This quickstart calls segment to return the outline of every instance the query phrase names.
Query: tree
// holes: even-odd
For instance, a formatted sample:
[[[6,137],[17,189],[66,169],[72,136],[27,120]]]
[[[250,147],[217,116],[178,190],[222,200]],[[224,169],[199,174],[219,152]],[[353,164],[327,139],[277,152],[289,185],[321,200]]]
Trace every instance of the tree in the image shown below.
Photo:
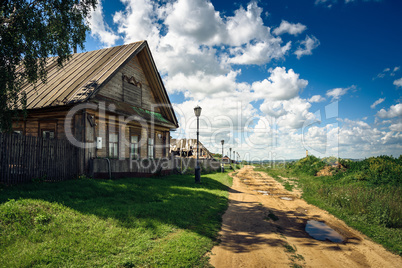
[[[73,50],[78,46],[84,49],[84,41],[89,28],[86,22],[92,8],[96,6],[98,0],[0,0],[2,3],[0,7],[0,131],[11,130],[13,118],[20,114],[18,110],[26,111],[26,94],[20,90],[24,82],[34,85],[39,81],[46,82],[47,73],[46,66],[47,57],[57,56],[57,62],[60,67],[69,58]]]

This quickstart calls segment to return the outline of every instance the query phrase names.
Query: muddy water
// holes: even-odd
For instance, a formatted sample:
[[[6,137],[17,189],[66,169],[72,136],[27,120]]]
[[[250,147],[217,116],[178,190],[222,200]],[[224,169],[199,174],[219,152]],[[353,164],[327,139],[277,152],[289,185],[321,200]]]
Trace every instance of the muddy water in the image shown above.
[[[344,239],[341,235],[331,228],[325,224],[325,223],[313,220],[309,220],[311,221],[307,221],[306,227],[305,229],[308,234],[312,237],[317,240],[323,241],[328,240],[336,243],[340,243],[344,241]]]

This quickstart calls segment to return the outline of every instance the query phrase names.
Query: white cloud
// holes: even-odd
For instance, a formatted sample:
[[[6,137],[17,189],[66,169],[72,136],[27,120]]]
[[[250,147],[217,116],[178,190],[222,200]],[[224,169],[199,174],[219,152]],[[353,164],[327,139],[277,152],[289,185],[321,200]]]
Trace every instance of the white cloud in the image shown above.
[[[193,98],[199,100],[209,97],[210,98],[217,98],[225,92],[229,92],[233,93],[237,91],[245,90],[249,87],[245,84],[236,83],[236,79],[239,73],[239,72],[232,71],[227,74],[219,75],[207,74],[200,71],[192,75],[184,75],[183,73],[179,73],[173,76],[169,76],[166,80],[166,88],[174,91],[183,92],[187,98]]]
[[[311,104],[304,99],[298,97],[288,100],[273,100],[267,99],[261,104],[259,109],[266,115],[272,117],[276,118],[277,125],[285,129],[297,129],[301,128],[305,124],[306,120],[315,120],[315,115],[308,111],[311,107]]]
[[[398,132],[402,132],[402,122],[398,122],[400,123],[391,124],[389,128],[390,130]]]
[[[277,35],[280,35],[286,33],[293,35],[297,35],[301,33],[307,29],[308,28],[304,25],[300,23],[295,24],[287,22],[288,21],[283,20],[282,21],[279,27],[273,30],[273,33]]]
[[[91,30],[91,35],[95,37],[98,37],[100,41],[106,45],[106,47],[108,47],[113,46],[120,37],[114,33],[113,32],[108,25],[104,22],[103,9],[102,3],[100,0],[95,10],[91,9],[90,16],[88,20],[89,26]]]
[[[333,101],[334,100],[338,100],[344,95],[351,89],[355,88],[355,86],[350,86],[352,87],[344,88],[337,88],[330,90],[327,91],[326,94],[327,97],[331,97]]]
[[[318,47],[320,44],[319,40],[316,37],[312,36],[313,37],[306,36],[306,39],[300,42],[301,45],[300,45],[294,53],[297,57],[299,60],[302,56],[307,55],[312,55],[312,50]]]
[[[376,116],[383,119],[387,118],[402,117],[402,105],[401,103],[397,103],[399,104],[393,105],[391,106],[388,111],[384,109],[381,109],[381,110],[377,112]]]
[[[386,68],[375,77],[372,79],[375,80],[377,78],[383,78],[387,75],[392,76],[392,77],[396,75],[396,72],[400,70],[400,66],[397,66],[393,68],[391,72],[391,68],[388,67]]]
[[[287,71],[285,67],[277,67],[269,72],[272,74],[268,78],[261,81],[254,82],[252,85],[252,89],[254,90],[256,98],[261,99],[286,100],[288,100],[298,96],[299,92],[303,90],[307,85],[309,81],[299,78],[299,74],[295,73],[292,68]]]
[[[216,11],[210,1],[196,0],[179,0],[173,4],[169,13],[166,18],[165,23],[168,27],[170,32],[190,38],[194,38],[197,42],[206,44],[210,43],[215,45],[217,43],[221,33],[223,32],[225,26],[220,16],[219,12]]]
[[[372,109],[374,109],[377,105],[382,103],[385,99],[386,98],[380,98],[374,102],[370,107]]]
[[[402,87],[402,78],[398,79],[393,82],[394,85],[398,87]]]
[[[248,44],[244,47],[237,47],[230,50],[233,57],[228,59],[228,63],[234,64],[245,65],[255,64],[256,65],[262,65],[268,63],[272,59],[278,59],[283,58],[286,53],[291,47],[291,42],[289,41],[285,46],[281,47],[282,39],[271,39],[267,41],[258,42],[254,44]]]
[[[315,3],[315,5],[323,5],[327,7],[327,8],[331,8],[333,3],[337,2],[335,1],[337,0],[316,0]]]
[[[152,48],[156,47],[159,42],[160,36],[160,26],[157,21],[158,17],[157,8],[151,1],[145,0],[121,0],[126,7],[125,11],[119,11],[114,14],[113,19],[114,23],[118,25],[118,32],[123,34],[125,43],[130,43],[142,40],[147,40]],[[160,7],[164,10],[168,7]]]
[[[316,103],[320,102],[325,101],[325,98],[320,95],[315,95],[313,96],[307,100],[311,103]]]
[[[266,12],[256,1],[251,2],[245,7],[239,7],[232,16],[225,16],[217,11],[209,0],[176,0],[170,1],[122,0],[125,10],[114,13],[113,20],[125,43],[147,40],[158,68],[161,73],[168,93],[182,93],[186,100],[173,104],[178,116],[180,127],[172,136],[195,138],[196,124],[193,108],[198,104],[203,108],[200,120],[200,139],[211,152],[221,152],[220,140],[225,139],[225,146],[231,146],[236,151],[266,158],[269,153],[275,157],[295,158],[304,156],[307,145],[322,150],[326,148],[326,154],[333,154],[337,152],[338,133],[343,135],[339,139],[345,156],[370,155],[402,149],[396,142],[400,137],[395,133],[391,135],[372,127],[363,121],[344,120],[344,126],[339,127],[335,124],[327,124],[319,118],[320,112],[311,113],[312,103],[323,101],[324,97],[336,100],[347,93],[353,87],[328,90],[326,96],[315,95],[308,99],[302,99],[299,94],[308,86],[308,81],[303,79],[291,69],[280,67],[270,69],[267,78],[253,83],[239,82],[243,65],[263,65],[274,60],[284,61],[289,54],[292,46],[291,42],[282,38],[288,37],[285,33],[291,34],[293,42],[300,45],[294,53],[299,57],[312,54],[312,50],[319,45],[319,41],[312,35],[301,38],[297,36],[308,28],[300,23],[291,23],[284,21],[271,33],[271,28],[262,18]],[[93,34],[106,31],[116,36],[103,21],[102,16],[98,16],[97,25],[105,25],[93,29]],[[400,129],[399,123],[393,118],[388,129],[395,132]],[[389,116],[395,113],[390,107],[389,111],[378,112],[379,114]],[[312,123],[305,128],[304,137],[300,130],[307,122]],[[399,70],[390,68],[386,75]],[[327,5],[331,5],[332,1],[321,1]],[[116,41],[105,37],[101,40]]]

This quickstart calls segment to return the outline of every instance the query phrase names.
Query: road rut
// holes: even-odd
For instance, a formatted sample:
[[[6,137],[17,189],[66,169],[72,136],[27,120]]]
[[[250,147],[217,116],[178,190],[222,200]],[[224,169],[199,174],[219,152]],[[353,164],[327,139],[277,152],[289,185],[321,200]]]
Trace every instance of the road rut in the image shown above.
[[[230,190],[229,199],[229,206],[223,217],[222,228],[220,234],[220,244],[212,249],[210,256],[210,263],[215,267],[315,267],[402,267],[402,258],[387,251],[380,245],[373,242],[359,232],[353,229],[327,212],[305,202],[301,197],[301,193],[296,190],[289,192],[279,183],[265,173],[254,171],[253,166],[246,166],[237,172]],[[328,241],[319,241],[312,238],[304,231],[307,220],[317,220],[325,223],[344,237],[344,243],[335,243]]]

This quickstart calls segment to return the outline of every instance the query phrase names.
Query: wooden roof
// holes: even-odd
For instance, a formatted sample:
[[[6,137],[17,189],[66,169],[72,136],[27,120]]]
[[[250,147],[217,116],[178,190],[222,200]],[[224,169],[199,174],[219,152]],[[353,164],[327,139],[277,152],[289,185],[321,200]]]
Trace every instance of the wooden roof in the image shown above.
[[[158,100],[169,105],[163,112],[172,123],[178,127],[178,123],[166,91],[156,67],[146,41],[142,41],[120,46],[81,53],[72,54],[71,59],[63,64],[62,68],[58,67],[56,57],[48,59],[47,66],[47,79],[46,83],[39,82],[35,87],[28,84],[23,85],[21,92],[25,91],[27,98],[27,109],[38,109],[47,107],[62,106],[75,103],[85,102],[92,98],[123,66],[141,51],[145,52],[141,58],[145,59],[146,68],[151,77],[153,87],[157,92]],[[21,104],[19,108],[23,108]]]

